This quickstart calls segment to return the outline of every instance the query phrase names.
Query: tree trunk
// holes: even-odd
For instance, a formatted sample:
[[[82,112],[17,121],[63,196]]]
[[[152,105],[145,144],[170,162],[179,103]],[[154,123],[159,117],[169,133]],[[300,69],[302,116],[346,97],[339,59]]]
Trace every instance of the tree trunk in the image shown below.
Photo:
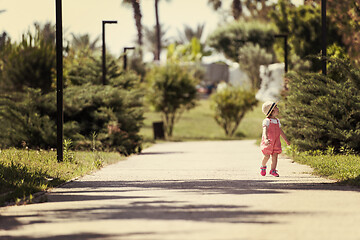
[[[239,19],[242,13],[242,8],[241,1],[239,0],[233,0],[232,5],[232,11],[234,19],[237,20]]]
[[[160,60],[161,46],[160,32],[161,32],[159,20],[158,8],[158,4],[159,0],[155,0],[155,7],[156,25],[156,50],[154,58],[154,60]]]
[[[143,39],[142,30],[142,25],[141,23],[142,15],[141,13],[139,0],[132,0],[132,4],[134,12],[134,17],[137,29],[138,35],[138,45],[140,46],[139,51],[140,56],[142,57],[142,52],[141,47],[142,49],[143,42],[142,37]]]

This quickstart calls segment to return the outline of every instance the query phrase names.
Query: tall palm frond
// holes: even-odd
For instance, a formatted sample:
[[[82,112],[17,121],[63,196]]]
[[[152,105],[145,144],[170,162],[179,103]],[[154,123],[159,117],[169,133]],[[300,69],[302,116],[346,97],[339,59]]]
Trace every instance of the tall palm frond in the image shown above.
[[[162,47],[161,44],[162,43],[161,36],[161,25],[159,19],[159,13],[158,4],[160,0],[155,0],[155,9],[156,25],[155,24],[156,30],[156,34],[157,38],[156,42],[157,46],[155,55],[155,59],[153,60],[160,60],[160,55]],[[170,0],[166,0],[168,1]]]
[[[208,4],[211,5],[212,5],[212,6],[215,11],[219,9],[220,7],[221,9],[222,4],[222,0],[208,0]]]
[[[241,0],[232,0],[231,7],[232,16],[233,16],[235,20],[238,20],[241,16],[243,12]],[[222,6],[223,1],[221,0],[208,0],[208,4],[212,6],[215,11],[219,10]]]
[[[71,44],[72,48],[76,51],[77,50],[83,50],[88,49],[91,51],[95,51],[101,49],[99,48],[101,47],[97,46],[99,39],[99,37],[98,37],[92,41],[91,42],[89,34],[77,35],[76,35],[73,33],[71,34],[73,38]]]
[[[268,13],[271,9],[271,5],[272,5],[270,0],[232,0],[231,3],[231,13],[234,19],[237,20],[241,18],[241,17],[245,17],[243,13],[244,13],[243,9],[245,8],[246,10],[245,12],[249,12],[250,16],[253,17],[257,18],[266,19],[268,15]],[[220,0],[208,0],[208,4],[212,6],[215,11],[221,10],[223,3],[226,1]]]
[[[178,30],[178,43],[183,44],[191,42],[191,41],[194,37],[200,40],[202,37],[204,31],[205,25],[205,23],[201,24],[198,24],[196,28],[197,29],[192,29],[190,26],[186,25],[184,25],[184,31],[182,32]]]
[[[157,41],[156,24],[153,28],[145,27],[147,26],[144,27],[145,33],[144,35],[145,45],[148,50],[154,54],[154,60],[158,60],[156,58],[158,44],[157,46]],[[165,37],[166,34],[168,29],[164,29],[163,25],[161,25],[161,30],[160,34],[161,44],[162,48],[166,48],[168,46],[169,40],[169,39]]]
[[[137,30],[138,36],[137,40],[137,44],[140,46],[139,50],[139,54],[142,55],[141,46],[142,48],[143,42],[142,23],[141,24],[142,17],[140,5],[140,0],[122,0],[122,3],[126,6],[132,6],[134,14],[134,18]]]
[[[156,31],[156,46],[154,60],[160,60],[161,46],[161,26],[159,21],[159,17],[158,4],[159,0],[155,0],[155,13],[156,23],[155,27]]]

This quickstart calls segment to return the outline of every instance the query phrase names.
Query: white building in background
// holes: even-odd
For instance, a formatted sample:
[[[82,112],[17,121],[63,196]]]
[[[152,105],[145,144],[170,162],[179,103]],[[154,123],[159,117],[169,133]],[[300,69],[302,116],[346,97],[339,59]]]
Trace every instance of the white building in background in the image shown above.
[[[246,88],[250,87],[250,80],[246,73],[241,70],[238,63],[234,63],[230,65],[229,66],[229,84],[230,84],[234,86],[242,86]]]
[[[209,64],[203,64],[203,65],[205,69],[205,74],[204,79],[207,85],[212,85],[212,84],[216,85],[221,82],[228,82],[229,80],[229,67],[227,64],[223,63],[213,63]]]
[[[276,64],[271,64],[267,66],[264,65],[260,66],[260,71],[261,85],[259,90],[256,95],[256,98],[260,101],[275,100],[279,100],[281,92],[284,87],[284,63],[274,63]],[[228,84],[235,86],[242,86],[246,88],[250,88],[251,86],[250,80],[247,74],[240,69],[238,63],[234,63],[229,65],[229,79]]]
[[[259,101],[276,100],[280,100],[281,95],[280,97],[281,92],[284,87],[284,74],[285,72],[284,67],[284,63],[274,63],[276,64],[271,64],[267,66],[264,65],[260,66],[260,75],[261,79],[262,79],[260,88],[256,95],[256,97]]]
[[[245,88],[250,88],[251,86],[250,80],[246,73],[240,69],[239,64],[225,60],[220,63],[213,63],[203,64],[205,71],[205,75],[204,84],[208,86],[216,86],[220,83],[226,83],[233,86],[241,86]],[[284,63],[277,63],[266,66],[264,65],[260,66],[260,71],[261,85],[259,90],[256,95],[256,98],[260,101],[275,100],[279,100],[281,92],[284,87]]]

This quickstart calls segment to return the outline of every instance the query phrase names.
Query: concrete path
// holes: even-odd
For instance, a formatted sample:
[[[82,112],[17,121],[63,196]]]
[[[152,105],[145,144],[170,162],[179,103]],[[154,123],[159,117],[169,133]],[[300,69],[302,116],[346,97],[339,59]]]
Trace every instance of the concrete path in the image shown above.
[[[259,172],[262,155],[253,141],[219,141],[215,142],[189,142],[156,144],[139,155],[130,157],[126,160],[104,168],[102,170],[49,192],[46,203],[0,208],[0,239],[49,239],[53,240],[72,239],[139,239],[216,240],[239,239],[251,240],[282,239],[286,240],[307,239],[342,239],[346,240],[360,239],[360,189],[339,186],[331,181],[310,175],[311,168],[293,163],[290,159],[280,158],[278,167],[280,178],[270,176],[262,177]]]

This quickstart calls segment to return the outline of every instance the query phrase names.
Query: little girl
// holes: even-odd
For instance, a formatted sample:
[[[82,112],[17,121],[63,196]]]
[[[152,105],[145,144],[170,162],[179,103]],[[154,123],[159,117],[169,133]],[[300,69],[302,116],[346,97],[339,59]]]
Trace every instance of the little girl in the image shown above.
[[[280,120],[275,117],[279,115],[279,110],[276,102],[268,101],[263,104],[262,108],[262,112],[267,116],[263,121],[262,125],[263,129],[261,145],[261,149],[264,156],[262,162],[261,171],[261,175],[264,176],[266,175],[266,166],[271,154],[272,160],[270,174],[276,177],[280,177],[276,169],[277,164],[278,156],[282,151],[281,147],[280,136],[284,139],[287,144],[290,145],[290,142],[289,142],[281,128]]]

